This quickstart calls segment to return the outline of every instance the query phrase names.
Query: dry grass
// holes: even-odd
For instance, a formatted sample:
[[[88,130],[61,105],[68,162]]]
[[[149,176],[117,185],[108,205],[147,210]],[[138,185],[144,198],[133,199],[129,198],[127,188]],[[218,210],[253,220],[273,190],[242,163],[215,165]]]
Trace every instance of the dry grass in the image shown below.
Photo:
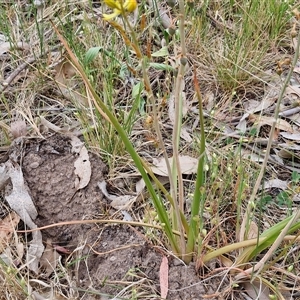
[[[45,117],[50,121],[63,127],[83,129],[86,141],[92,151],[100,153],[109,166],[109,177],[113,180],[121,170],[126,173],[132,170],[131,161],[120,138],[115,131],[94,109],[79,78],[75,76],[69,81],[68,74],[62,79],[56,76],[62,70],[57,68],[67,59],[67,55],[59,45],[50,21],[57,26],[84,67],[92,84],[101,98],[124,126],[139,153],[149,161],[162,153],[157,147],[157,138],[150,121],[152,110],[142,86],[141,72],[138,60],[125,45],[119,33],[101,19],[101,4],[90,1],[52,1],[47,2],[45,9],[38,9],[27,1],[3,1],[0,5],[0,38],[9,43],[5,51],[0,51],[1,83],[5,82],[19,66],[23,65],[12,81],[1,86],[1,151],[14,140],[10,130],[10,122],[25,118],[29,137],[42,136],[44,128],[40,125],[39,116]],[[188,111],[184,120],[193,139],[191,143],[181,140],[182,153],[197,157],[198,145],[197,103],[194,99],[194,88],[191,78],[195,67],[202,91],[207,114],[206,123],[210,172],[206,179],[207,197],[204,214],[210,247],[218,248],[236,241],[236,233],[244,206],[243,201],[250,195],[260,165],[241,158],[241,144],[237,138],[226,137],[221,129],[235,125],[244,112],[244,104],[251,99],[260,101],[274,84],[275,70],[277,61],[293,55],[290,33],[292,26],[292,9],[300,4],[296,1],[210,1],[206,0],[187,10],[187,22],[186,27],[189,64],[185,81],[186,100]],[[145,0],[140,2],[139,13],[147,23],[143,28],[138,17],[136,26],[141,47],[148,55],[161,49],[162,45],[168,45],[169,55],[151,58],[157,65],[148,70],[156,100],[168,154],[172,152],[170,136],[171,128],[167,104],[173,83],[173,72],[160,69],[176,61],[179,50],[177,34],[171,36],[166,33],[155,9],[151,9]],[[293,288],[293,273],[285,270],[292,265],[296,275],[299,271],[298,249],[289,253],[283,248],[282,253],[264,275],[277,283],[284,283]],[[26,279],[30,275],[0,264],[0,281],[4,282],[5,299],[23,299],[27,298]],[[283,209],[262,205],[255,216],[261,232],[285,216]],[[89,62],[85,55],[91,47],[99,47],[97,56]],[[193,189],[193,178],[186,178],[187,198]],[[176,9],[167,12],[176,27]],[[274,166],[270,164],[268,176],[272,176]],[[136,294],[136,300],[147,296]],[[163,1],[162,7],[169,8]],[[72,67],[66,70],[72,74]],[[273,214],[279,215],[274,220]]]

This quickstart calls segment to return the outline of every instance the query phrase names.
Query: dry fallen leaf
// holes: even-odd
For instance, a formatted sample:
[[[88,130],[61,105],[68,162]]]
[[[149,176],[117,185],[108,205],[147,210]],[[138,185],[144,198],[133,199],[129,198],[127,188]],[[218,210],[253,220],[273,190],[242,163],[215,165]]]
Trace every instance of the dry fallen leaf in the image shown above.
[[[228,258],[222,255],[222,256],[219,257],[220,260],[222,264],[223,265],[228,268],[231,268],[233,266],[234,262]]]
[[[39,271],[39,261],[44,251],[44,246],[42,240],[42,235],[40,231],[35,231],[33,232],[32,233],[32,239],[29,244],[30,244],[27,254],[27,259],[29,264],[28,266],[30,270],[36,273],[40,272]],[[37,228],[37,226],[34,227]]]
[[[112,197],[114,198],[110,204],[112,207],[118,210],[126,210],[130,209],[131,205],[136,201],[137,197],[138,196],[126,195],[122,195],[120,196],[116,196]]]
[[[300,97],[300,86],[298,85],[291,85],[287,87],[285,93],[285,95],[289,95],[294,94],[298,96],[296,97]]]
[[[0,260],[8,266],[14,265],[14,260],[12,252],[10,247],[8,247],[3,251],[4,252],[0,254]]]
[[[6,193],[5,198],[8,203],[12,209],[16,212],[26,225],[31,229],[37,228],[36,224],[32,221],[37,217],[37,211],[25,185],[22,171],[20,167],[15,162],[14,164],[9,161],[5,163],[7,169],[7,173],[11,179],[12,187],[12,192],[9,186],[6,186]],[[39,260],[43,253],[44,249],[41,232],[39,231],[33,231],[32,234],[32,239],[29,244],[30,244],[27,254],[27,257],[29,269],[38,274],[38,268]]]
[[[121,210],[121,212],[123,215],[123,221],[132,222],[133,220],[133,219],[130,214],[126,211],[125,210]]]
[[[7,172],[11,180],[12,184],[12,191],[13,192],[9,193],[9,189],[6,189],[7,193],[5,197],[7,201],[10,206],[21,218],[24,222],[26,224],[32,229],[31,223],[33,225],[32,219],[34,220],[37,216],[37,211],[25,185],[22,171],[19,165],[13,164],[10,161],[6,162]]]
[[[245,133],[247,129],[247,118],[249,117],[249,113],[245,113],[241,118],[237,126],[236,127],[241,133]]]
[[[198,159],[193,158],[189,156],[179,156],[180,167],[181,169],[181,173],[186,175],[189,174],[193,174],[197,172],[198,163]],[[166,176],[168,176],[167,167],[167,165],[165,160],[163,157],[158,159],[153,159],[153,165],[151,166],[150,167],[153,173],[157,175]],[[173,160],[172,156],[169,160],[170,165],[172,165],[172,158]]]
[[[204,99],[203,102],[204,107],[205,105],[206,110],[210,112],[211,111],[214,109],[215,105],[215,93],[212,92],[212,91],[208,91],[204,94],[203,99]],[[197,102],[198,104],[198,99]]]
[[[294,151],[300,151],[300,145],[295,143],[281,143],[277,145],[279,146],[278,147],[282,148],[283,149]]]
[[[75,136],[71,136],[71,139],[72,151],[79,154],[79,155],[74,164],[75,171],[74,172],[76,176],[77,174],[77,179],[75,183],[75,186],[76,190],[82,189],[83,188],[87,186],[90,180],[91,176],[91,166],[88,152],[86,148],[79,138]]]
[[[160,267],[159,275],[160,281],[160,285],[161,299],[166,299],[168,292],[168,273],[169,271],[168,260],[166,256],[165,255],[162,259],[162,261]]]
[[[274,104],[277,98],[277,94],[275,93],[274,95],[274,91],[270,91],[262,101],[252,100],[252,99],[247,101],[244,105],[245,111],[246,111],[240,120],[238,125],[235,127],[238,129],[243,133],[247,132],[246,131],[247,123],[246,119],[250,116],[248,115],[252,114],[262,111]]]
[[[67,135],[68,136],[72,136],[73,134],[73,133],[62,128],[61,128],[58,126],[50,122],[42,116],[40,116],[40,120],[42,125],[49,129],[50,129],[55,132]]]
[[[1,254],[8,245],[11,239],[16,227],[18,224],[20,220],[20,218],[16,213],[12,211],[6,217],[0,221],[0,252]]]
[[[268,181],[264,183],[264,189],[277,188],[281,189],[282,190],[286,190],[288,188],[288,184],[287,181],[284,181],[277,178],[269,180]]]
[[[243,158],[248,159],[254,162],[259,163],[263,162],[264,160],[264,156],[256,154],[257,153],[252,153],[254,152],[247,149],[243,149],[241,150]]]
[[[184,140],[189,143],[192,143],[193,140],[189,132],[188,131],[188,126],[187,128],[184,124],[181,128],[180,137]]]
[[[244,106],[246,111],[253,114],[253,113],[262,111],[274,104],[274,103],[277,99],[278,98],[271,95],[267,95],[264,99],[260,101],[254,100],[248,100],[245,104]]]
[[[257,237],[259,233],[258,227],[256,223],[252,221],[250,223],[248,234],[248,239],[252,239],[257,238]]]
[[[15,235],[15,244],[19,261],[21,261],[24,255],[25,249],[24,244],[20,242],[19,241],[17,237],[17,235]]]
[[[130,209],[131,205],[136,201],[137,197],[138,196],[128,195],[123,195],[119,196],[111,195],[107,192],[106,186],[106,182],[104,181],[98,183],[98,186],[101,191],[105,196],[107,199],[111,201],[110,205],[114,208],[118,210],[126,210]]]
[[[8,176],[7,168],[5,164],[1,164],[0,167],[0,190],[2,190],[6,185],[9,179],[9,174]]]
[[[146,185],[144,180],[143,179],[142,177],[136,184],[136,191],[137,193],[141,193],[144,189]]]
[[[52,241],[49,239],[48,238],[46,243],[47,245],[42,256],[40,260],[40,266],[44,269],[44,273],[46,277],[50,276],[55,270],[60,258],[60,256],[58,252],[52,247]]]
[[[263,283],[261,282],[253,281],[252,283],[248,282],[243,283],[244,288],[247,294],[253,299],[265,300],[269,300],[270,299],[269,294],[270,296],[270,291],[268,287]]]
[[[64,60],[55,66],[56,76],[55,74],[55,79],[60,88],[62,95],[66,98],[72,101],[77,101],[75,102],[80,103],[85,106],[87,105],[87,99],[77,91],[76,90],[77,84],[78,86],[78,81],[75,77],[77,73],[76,70],[70,62]]]
[[[165,29],[170,28],[172,25],[172,21],[169,16],[168,12],[159,6],[159,19],[161,23]]]
[[[293,152],[285,149],[280,149],[277,154],[280,158],[287,159],[292,159],[294,156]]]
[[[0,43],[0,55],[1,55],[8,52],[14,47],[12,43],[10,42],[2,42],[4,43]],[[29,50],[30,48],[29,44],[21,42],[17,42],[15,48],[23,50]]]
[[[267,125],[272,126],[273,124],[276,120],[274,117],[263,116],[259,115],[251,114],[249,116],[249,121],[259,126]],[[293,130],[290,124],[286,121],[282,119],[278,119],[275,126],[278,129],[289,132],[293,132]]]
[[[280,135],[282,135],[284,138],[295,141],[300,141],[300,133],[293,133],[285,132],[281,132]]]
[[[58,294],[53,293],[54,288],[51,286],[47,289],[44,287],[49,285],[45,282],[44,281],[42,285],[43,287],[43,294],[39,289],[39,292],[35,291],[32,291],[31,295],[33,299],[34,300],[66,300],[65,295],[64,297]],[[39,280],[39,283],[41,283],[41,280]],[[100,300],[102,300],[101,298]]]

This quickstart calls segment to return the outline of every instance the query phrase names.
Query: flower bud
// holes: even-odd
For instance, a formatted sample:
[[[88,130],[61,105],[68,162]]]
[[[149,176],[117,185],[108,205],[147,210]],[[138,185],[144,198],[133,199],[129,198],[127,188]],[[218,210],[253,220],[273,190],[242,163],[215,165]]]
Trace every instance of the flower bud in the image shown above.
[[[187,4],[190,8],[194,8],[195,4],[194,0],[187,0]]]
[[[168,0],[166,1],[168,5],[172,8],[176,5],[176,0]]]
[[[182,57],[180,58],[180,62],[184,67],[186,65],[188,61],[186,57]]]

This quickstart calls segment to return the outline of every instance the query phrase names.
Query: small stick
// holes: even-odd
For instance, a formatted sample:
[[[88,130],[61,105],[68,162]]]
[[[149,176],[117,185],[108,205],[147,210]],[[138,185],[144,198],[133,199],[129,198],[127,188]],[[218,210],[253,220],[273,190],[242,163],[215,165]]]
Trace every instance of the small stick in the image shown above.
[[[34,57],[32,57],[20,65],[11,73],[7,79],[2,82],[2,84],[3,88],[2,88],[1,92],[5,91],[6,89],[17,76],[17,75],[23,71],[26,67],[34,62],[35,62],[36,58]]]
[[[39,55],[38,57],[34,56],[30,57],[30,58],[20,65],[9,75],[7,79],[5,79],[2,83],[2,89],[0,89],[0,92],[4,92],[7,88],[17,76],[20,73],[28,66],[29,66],[35,62],[36,60],[40,58],[46,54],[59,48],[61,46],[60,44],[56,46]]]

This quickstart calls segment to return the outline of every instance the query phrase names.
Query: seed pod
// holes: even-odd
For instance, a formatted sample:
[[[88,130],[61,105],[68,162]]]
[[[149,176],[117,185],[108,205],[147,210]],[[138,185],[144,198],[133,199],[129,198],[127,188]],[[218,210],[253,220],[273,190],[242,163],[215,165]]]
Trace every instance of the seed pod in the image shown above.
[[[169,35],[173,36],[175,34],[176,30],[174,27],[175,26],[170,26],[167,30],[169,34]]]
[[[187,3],[187,4],[190,8],[194,8],[195,4],[194,0],[188,0]]]
[[[182,57],[180,58],[180,62],[184,67],[186,65],[188,61],[186,57]]]
[[[282,68],[278,67],[277,66],[276,70],[275,70],[278,75],[281,75],[283,71]]]
[[[294,38],[297,36],[296,23],[294,23],[292,28],[291,31],[291,37]]]
[[[176,5],[176,0],[168,0],[166,1],[168,5],[172,8]]]

